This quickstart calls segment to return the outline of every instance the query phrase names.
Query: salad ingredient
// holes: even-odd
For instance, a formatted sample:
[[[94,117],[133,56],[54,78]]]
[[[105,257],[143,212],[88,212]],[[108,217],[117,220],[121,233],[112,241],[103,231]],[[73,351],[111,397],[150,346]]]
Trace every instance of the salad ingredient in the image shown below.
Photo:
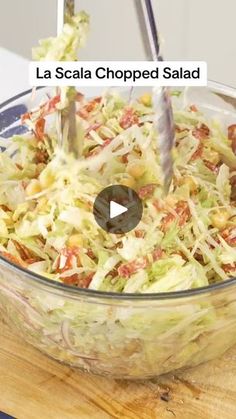
[[[220,209],[218,210],[213,212],[210,218],[211,218],[212,225],[218,229],[221,230],[226,227],[228,219],[229,219],[230,215],[230,213],[225,209]]]
[[[228,127],[228,137],[230,141],[231,139],[232,149],[235,155],[236,153],[236,124],[234,124]]]
[[[234,188],[231,181],[232,165],[236,163],[236,157],[232,151],[230,140],[226,140],[215,127],[214,122],[204,116],[200,111],[194,112],[188,108],[174,108],[177,136],[180,131],[175,152],[174,176],[169,195],[164,199],[162,195],[162,179],[156,135],[153,126],[153,108],[142,103],[139,98],[128,104],[126,100],[110,90],[100,97],[87,101],[82,94],[78,94],[77,109],[77,122],[83,136],[82,158],[78,159],[57,149],[56,131],[53,125],[47,128],[47,118],[52,118],[60,104],[57,97],[51,98],[28,116],[23,116],[22,121],[28,125],[33,122],[30,135],[12,137],[0,158],[2,170],[0,174],[1,212],[0,244],[3,254],[10,255],[30,270],[34,270],[50,279],[75,286],[105,291],[117,289],[121,292],[132,289],[132,280],[136,284],[134,288],[136,293],[154,292],[160,290],[168,292],[170,277],[163,273],[163,277],[154,275],[154,267],[159,259],[168,266],[176,255],[181,255],[181,264],[176,267],[171,288],[177,290],[205,285],[224,280],[233,275],[236,261],[236,254],[231,252],[230,263],[225,256],[225,246],[235,247],[235,227],[236,207],[232,192]],[[122,184],[134,188],[143,202],[143,218],[137,228],[124,235],[112,235],[100,229],[93,216],[93,203],[100,190],[112,184]],[[42,119],[43,114],[42,136],[35,128]],[[22,245],[31,254],[26,257],[22,252]],[[225,156],[230,156],[230,165],[225,164]],[[193,280],[184,279],[188,274]],[[180,94],[176,100],[183,100]],[[214,162],[209,160],[216,155]]]
[[[152,97],[150,93],[146,93],[142,95],[139,100],[141,104],[145,105],[143,106],[151,107],[152,105]]]
[[[63,29],[62,34],[55,38],[50,38],[43,40],[39,41],[39,46],[33,49],[32,55],[34,60],[39,61],[43,60],[46,61],[77,61],[79,49],[84,46],[86,39],[89,27],[89,16],[85,12],[81,12],[72,17],[67,16],[67,21]]]

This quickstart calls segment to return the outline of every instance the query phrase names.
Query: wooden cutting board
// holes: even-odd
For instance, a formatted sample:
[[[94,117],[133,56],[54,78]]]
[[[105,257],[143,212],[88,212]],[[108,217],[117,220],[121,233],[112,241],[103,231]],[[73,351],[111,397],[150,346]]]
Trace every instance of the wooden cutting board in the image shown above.
[[[236,348],[227,352],[222,358],[182,373],[160,377],[156,380],[137,382],[119,381],[86,374],[72,369],[49,359],[14,335],[5,324],[0,321],[0,410],[19,419],[103,419],[114,418],[137,419],[236,419]]]

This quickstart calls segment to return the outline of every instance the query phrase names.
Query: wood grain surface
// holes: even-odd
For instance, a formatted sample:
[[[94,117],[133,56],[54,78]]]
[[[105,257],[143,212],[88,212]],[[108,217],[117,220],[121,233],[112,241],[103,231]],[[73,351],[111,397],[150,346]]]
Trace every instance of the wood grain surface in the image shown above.
[[[136,382],[120,381],[89,375],[60,364],[53,360],[49,359],[14,335],[5,324],[0,321],[0,410],[5,412],[19,419],[103,419],[114,418],[137,419],[236,419],[236,348],[227,352],[222,358],[181,373],[163,376],[151,381]]]

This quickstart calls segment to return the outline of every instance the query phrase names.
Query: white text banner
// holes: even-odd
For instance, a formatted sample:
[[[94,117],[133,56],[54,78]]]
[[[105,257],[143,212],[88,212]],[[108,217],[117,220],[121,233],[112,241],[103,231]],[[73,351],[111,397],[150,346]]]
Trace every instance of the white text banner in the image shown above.
[[[128,62],[118,61],[105,61],[97,62],[93,61],[67,62],[49,62],[44,61],[40,62],[30,62],[30,86],[75,86],[86,87],[93,86],[97,87],[102,86],[106,87],[141,86],[207,86],[207,66],[206,62],[198,61],[166,61],[162,62],[144,61],[132,61]]]

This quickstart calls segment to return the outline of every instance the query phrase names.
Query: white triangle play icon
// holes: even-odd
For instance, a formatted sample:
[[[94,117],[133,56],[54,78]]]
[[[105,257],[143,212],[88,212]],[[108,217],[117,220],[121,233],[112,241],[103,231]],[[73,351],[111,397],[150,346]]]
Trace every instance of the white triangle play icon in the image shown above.
[[[110,219],[112,219],[128,211],[128,209],[122,205],[119,204],[114,201],[110,201]]]

